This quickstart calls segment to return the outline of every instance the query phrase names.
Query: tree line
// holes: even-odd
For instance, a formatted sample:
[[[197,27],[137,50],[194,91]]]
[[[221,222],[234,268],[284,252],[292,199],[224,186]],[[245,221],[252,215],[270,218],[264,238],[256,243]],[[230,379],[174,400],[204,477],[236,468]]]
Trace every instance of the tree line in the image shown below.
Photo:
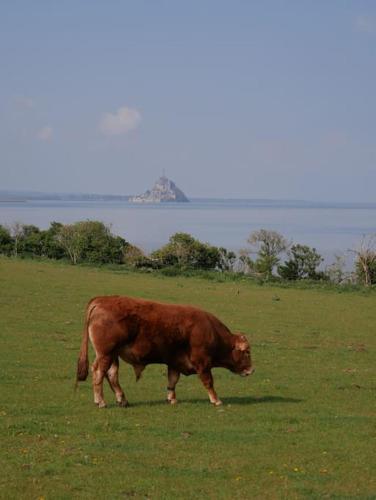
[[[358,247],[352,250],[355,255],[355,268],[353,272],[345,271],[344,257],[336,256],[336,261],[324,270],[320,267],[324,260],[315,248],[290,242],[278,232],[264,229],[252,232],[247,239],[248,246],[237,253],[225,248],[203,243],[187,233],[175,233],[164,246],[148,254],[121,237],[113,234],[110,227],[99,221],[86,220],[68,224],[52,222],[47,230],[41,230],[37,226],[18,223],[8,226],[0,225],[0,254],[17,257],[35,257],[59,260],[64,259],[74,264],[84,263],[99,264],[117,264],[136,269],[170,269],[177,273],[187,270],[212,270],[249,275],[261,280],[271,280],[276,279],[290,281],[302,280],[329,281],[336,283],[355,282],[368,286],[376,284],[376,236],[364,237]]]

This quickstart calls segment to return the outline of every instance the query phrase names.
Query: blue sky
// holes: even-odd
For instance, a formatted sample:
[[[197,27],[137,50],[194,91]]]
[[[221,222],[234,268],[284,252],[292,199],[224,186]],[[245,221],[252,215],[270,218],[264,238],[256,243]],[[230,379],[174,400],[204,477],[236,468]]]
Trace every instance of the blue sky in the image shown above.
[[[136,194],[150,187],[163,170],[190,196],[266,198],[283,198],[337,201],[375,201],[376,169],[376,2],[356,0],[207,1],[97,1],[93,0],[35,1],[7,0],[0,5],[0,189]]]

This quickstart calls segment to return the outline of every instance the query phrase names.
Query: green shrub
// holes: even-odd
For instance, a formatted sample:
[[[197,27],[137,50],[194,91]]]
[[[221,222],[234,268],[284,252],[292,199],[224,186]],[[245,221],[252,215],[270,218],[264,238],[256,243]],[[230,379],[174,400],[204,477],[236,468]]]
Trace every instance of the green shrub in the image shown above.
[[[315,249],[305,245],[296,244],[292,246],[289,252],[290,259],[282,265],[278,266],[278,273],[283,279],[290,280],[308,279],[313,280],[328,279],[323,272],[317,270],[317,267],[322,263],[323,259],[321,255]]]
[[[8,256],[12,254],[13,248],[13,240],[9,231],[6,227],[0,225],[0,253]]]
[[[119,264],[123,263],[124,253],[124,248],[129,245],[122,237],[112,235],[110,229],[100,221],[82,221],[69,225],[63,225],[59,230],[56,236],[56,240],[63,249],[73,264],[80,262],[99,263],[99,264],[110,263],[115,263]]]
[[[170,237],[169,242],[164,246],[151,254],[151,258],[159,261],[162,267],[174,267],[182,269],[190,268],[195,269],[213,269],[221,267],[223,255],[217,247],[198,241],[190,235],[186,233],[176,233]]]

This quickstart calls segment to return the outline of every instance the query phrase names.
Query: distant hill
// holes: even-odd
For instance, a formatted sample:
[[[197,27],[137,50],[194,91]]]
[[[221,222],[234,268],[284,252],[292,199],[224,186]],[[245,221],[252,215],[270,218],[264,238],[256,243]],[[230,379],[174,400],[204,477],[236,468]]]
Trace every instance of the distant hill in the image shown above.
[[[5,201],[11,202],[12,201],[16,202],[25,201],[66,201],[128,201],[131,195],[114,195],[89,193],[49,193],[32,191],[6,190],[0,190],[0,201],[7,202]]]
[[[189,202],[189,201],[185,194],[177,187],[173,181],[162,175],[155,183],[152,189],[148,190],[144,193],[140,195],[136,196],[130,198],[129,201],[135,203],[150,203],[173,202]]]

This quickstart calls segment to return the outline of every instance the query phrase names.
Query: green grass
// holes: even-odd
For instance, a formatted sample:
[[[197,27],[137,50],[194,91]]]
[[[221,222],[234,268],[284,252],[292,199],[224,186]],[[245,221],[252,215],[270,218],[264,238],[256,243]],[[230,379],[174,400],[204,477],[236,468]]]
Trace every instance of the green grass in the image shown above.
[[[376,498],[376,295],[351,292],[340,294],[333,291],[262,286],[249,282],[215,282],[197,278],[157,276],[69,266],[65,264],[4,259],[0,260],[0,395],[0,466],[0,497],[12,499],[131,498],[339,498]],[[121,363],[120,379],[131,405],[128,409],[116,408],[111,392],[106,386],[107,409],[99,410],[93,405],[90,381],[84,382],[74,394],[73,387],[85,305],[91,297],[100,294],[125,294],[171,302],[196,304],[214,313],[232,329],[247,332],[252,343],[256,373],[247,380],[220,369],[214,371],[216,388],[225,406],[217,408],[210,406],[205,391],[196,377],[183,377],[177,386],[178,406],[165,404],[166,370],[164,366],[149,366],[137,385],[131,368]]]

